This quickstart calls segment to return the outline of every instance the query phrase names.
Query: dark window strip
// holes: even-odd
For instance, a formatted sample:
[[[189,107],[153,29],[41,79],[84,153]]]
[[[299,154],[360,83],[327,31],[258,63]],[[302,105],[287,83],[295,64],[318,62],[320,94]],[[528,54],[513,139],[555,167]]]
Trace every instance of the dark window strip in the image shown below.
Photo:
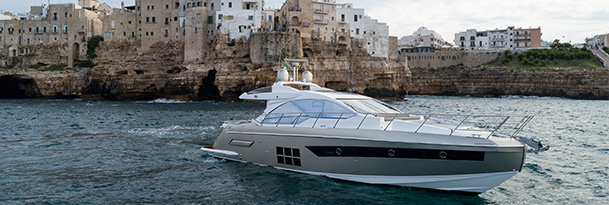
[[[364,147],[342,147],[320,146],[307,146],[306,148],[319,157],[363,157],[386,158],[400,158],[423,159],[455,160],[484,161],[485,152],[473,151],[442,150],[422,149],[414,149],[392,148]],[[393,154],[393,157],[389,154]]]

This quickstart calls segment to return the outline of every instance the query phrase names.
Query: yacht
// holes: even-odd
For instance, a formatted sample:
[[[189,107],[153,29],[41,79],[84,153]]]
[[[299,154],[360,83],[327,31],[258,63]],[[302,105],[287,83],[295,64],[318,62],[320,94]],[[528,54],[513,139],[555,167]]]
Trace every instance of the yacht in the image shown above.
[[[227,122],[212,146],[200,148],[216,158],[277,168],[283,170],[369,184],[390,185],[428,189],[474,193],[482,193],[502,183],[522,170],[526,151],[526,146],[515,138],[516,134],[531,120],[532,116],[463,116],[457,120],[439,119],[440,115],[424,115],[406,114],[381,101],[362,95],[335,91],[312,83],[312,74],[306,70],[302,75],[302,81],[288,80],[286,69],[278,71],[278,80],[274,85],[242,94],[239,99],[266,101],[267,106],[263,113],[255,119]],[[481,117],[499,118],[499,122],[494,126],[485,126],[474,120]],[[506,127],[514,121],[506,133],[501,133],[502,127]]]

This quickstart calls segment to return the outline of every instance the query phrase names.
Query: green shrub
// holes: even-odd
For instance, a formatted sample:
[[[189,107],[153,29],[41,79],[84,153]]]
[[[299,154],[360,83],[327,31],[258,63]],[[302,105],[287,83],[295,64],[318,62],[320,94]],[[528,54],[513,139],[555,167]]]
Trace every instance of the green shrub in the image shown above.
[[[94,36],[88,40],[87,45],[87,56],[91,59],[93,59],[97,57],[96,52],[96,48],[99,47],[99,43],[104,40],[102,36]]]

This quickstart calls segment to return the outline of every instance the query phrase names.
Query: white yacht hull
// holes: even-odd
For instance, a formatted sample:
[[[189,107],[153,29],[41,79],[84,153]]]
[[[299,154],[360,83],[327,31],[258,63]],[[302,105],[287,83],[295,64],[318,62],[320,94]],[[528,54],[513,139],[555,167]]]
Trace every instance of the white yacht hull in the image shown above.
[[[449,175],[419,176],[381,176],[359,175],[328,173],[315,172],[276,167],[277,169],[327,177],[342,180],[369,184],[388,185],[441,190],[444,191],[455,191],[464,192],[481,193],[499,185],[500,184],[518,173],[518,171],[502,172],[493,173],[473,174]]]

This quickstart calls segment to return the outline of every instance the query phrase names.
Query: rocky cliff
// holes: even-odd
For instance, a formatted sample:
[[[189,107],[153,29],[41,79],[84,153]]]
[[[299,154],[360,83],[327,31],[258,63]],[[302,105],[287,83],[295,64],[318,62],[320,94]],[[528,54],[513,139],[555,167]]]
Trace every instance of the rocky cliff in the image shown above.
[[[547,68],[535,69],[513,69],[491,66],[481,66],[473,68],[456,67],[433,69],[411,69],[412,73],[412,88],[408,93],[414,95],[460,95],[483,96],[523,95],[528,96],[552,96],[582,99],[609,99],[609,71],[603,68],[599,68],[591,70],[584,70],[577,68],[555,68],[551,69]]]
[[[0,80],[3,84],[0,98],[22,97],[69,98],[123,100],[145,100],[163,98],[186,100],[236,100],[240,94],[260,87],[269,86],[275,82],[276,70],[284,68],[283,58],[307,58],[310,62],[302,65],[300,72],[309,71],[314,72],[314,83],[345,91],[363,93],[376,97],[391,98],[401,98],[409,88],[410,72],[405,64],[383,58],[370,57],[357,42],[350,47],[324,43],[319,39],[313,39],[310,47],[303,49],[299,37],[293,34],[275,33],[253,34],[249,40],[229,41],[225,38],[219,38],[210,43],[210,49],[205,52],[205,58],[193,63],[184,64],[184,46],[182,42],[157,43],[145,52],[138,51],[138,42],[104,42],[97,50],[98,57],[93,62],[97,65],[92,68],[71,69],[51,72],[31,69],[21,70],[0,70],[0,76],[7,80]]]
[[[403,56],[394,56],[389,59],[370,57],[360,42],[353,40],[348,46],[329,44],[317,39],[311,39],[304,48],[299,37],[293,34],[277,33],[260,33],[251,35],[250,40],[230,41],[226,38],[217,38],[208,43],[208,49],[203,54],[204,58],[184,64],[184,42],[157,43],[145,52],[138,50],[138,42],[104,42],[97,51],[99,57],[94,60],[95,66],[91,68],[64,69],[60,71],[45,71],[31,66],[52,63],[56,56],[49,57],[44,53],[50,49],[41,49],[34,55],[27,56],[21,61],[26,69],[0,69],[0,98],[68,98],[122,100],[146,100],[164,98],[183,100],[236,100],[240,94],[257,88],[271,85],[275,82],[276,70],[284,68],[283,58],[304,58],[310,61],[302,65],[300,72],[311,71],[317,84],[337,90],[360,93],[380,98],[401,98],[405,95],[462,95],[485,96],[520,95],[553,96],[586,99],[609,99],[609,71],[601,68],[583,71],[577,68],[512,69],[493,66],[468,67],[464,66],[430,69],[417,68],[409,69]]]

